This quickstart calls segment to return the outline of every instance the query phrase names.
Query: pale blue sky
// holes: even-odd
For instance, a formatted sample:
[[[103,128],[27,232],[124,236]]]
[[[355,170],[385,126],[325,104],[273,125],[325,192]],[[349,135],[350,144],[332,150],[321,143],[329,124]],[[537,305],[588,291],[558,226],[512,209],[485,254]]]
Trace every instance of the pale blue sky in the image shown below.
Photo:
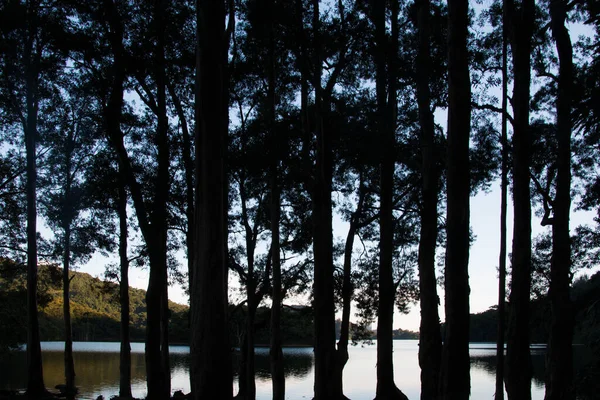
[[[497,270],[499,253],[500,195],[499,185],[496,181],[489,193],[479,193],[471,199],[471,226],[476,239],[471,248],[470,253],[469,271],[471,292],[470,301],[471,312],[477,312],[484,311],[498,302]],[[396,313],[394,327],[413,330],[419,330],[419,307],[415,305],[407,316]],[[88,264],[78,269],[99,277],[103,275],[106,258],[96,255]],[[130,282],[133,287],[146,289],[148,275],[146,270],[130,268]],[[572,212],[571,221],[571,230],[581,224],[593,225],[594,212]],[[179,285],[169,288],[169,297],[175,302],[187,304],[187,298]],[[508,220],[508,251],[511,252],[512,230],[512,202],[509,195]],[[579,25],[571,25],[573,37],[583,34],[588,35],[592,33],[590,29]],[[347,225],[342,223],[335,223],[334,235],[345,239]],[[539,219],[534,216],[532,223],[532,229],[534,237],[545,229],[540,226]],[[435,114],[437,122],[445,126],[445,112],[440,112]],[[440,310],[440,318],[444,320],[443,303],[443,289],[438,287],[441,300]],[[41,228],[43,235],[49,234],[49,230]],[[291,299],[287,303],[292,303],[297,300]],[[483,7],[490,2],[485,1]],[[477,8],[482,7],[472,3]]]

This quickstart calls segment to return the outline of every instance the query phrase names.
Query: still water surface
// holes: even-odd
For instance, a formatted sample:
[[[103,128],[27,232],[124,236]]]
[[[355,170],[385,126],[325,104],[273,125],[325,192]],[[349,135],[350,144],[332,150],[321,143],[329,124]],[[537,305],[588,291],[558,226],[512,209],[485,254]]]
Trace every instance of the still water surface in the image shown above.
[[[109,342],[75,342],[74,347],[74,358],[80,399],[95,399],[101,394],[107,399],[118,393],[119,371],[119,343]],[[344,370],[344,392],[352,400],[370,400],[374,398],[376,383],[376,344],[366,344],[350,348],[350,358]],[[284,349],[286,384],[286,398],[291,400],[312,399],[314,354],[312,348],[293,347]],[[471,365],[471,399],[493,399],[495,383],[495,343],[470,343]],[[420,370],[418,364],[418,340],[396,340],[394,344],[394,368],[396,384],[411,400],[420,398]],[[63,342],[42,342],[45,385],[49,388],[64,382]],[[20,352],[0,360],[0,389],[21,389],[25,387],[25,352]],[[189,392],[189,346],[170,346],[171,362],[172,391],[181,390],[185,393]],[[132,343],[132,388],[134,397],[143,398],[146,394],[144,355],[144,343]],[[271,398],[268,348],[256,348],[257,400],[266,400]],[[543,375],[535,374],[532,384],[532,400],[544,399]],[[544,363],[543,348],[534,348],[531,353],[534,365]],[[237,392],[237,376],[233,392]]]

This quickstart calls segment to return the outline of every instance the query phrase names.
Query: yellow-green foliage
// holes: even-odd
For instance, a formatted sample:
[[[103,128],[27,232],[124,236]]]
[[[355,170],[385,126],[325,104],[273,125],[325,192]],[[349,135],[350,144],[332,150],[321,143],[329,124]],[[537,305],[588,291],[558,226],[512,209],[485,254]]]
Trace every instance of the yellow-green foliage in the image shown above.
[[[115,283],[103,281],[86,273],[73,272],[70,287],[70,305],[74,340],[119,340],[120,320],[119,286]],[[0,330],[0,342],[24,342],[26,330],[24,323],[25,319],[16,317],[26,315],[26,274],[25,267],[6,260],[0,260],[0,306],[0,315],[4,321],[14,321],[10,329]],[[41,340],[62,340],[64,331],[63,308],[62,269],[52,265],[44,265],[39,268],[38,296],[40,327]],[[145,290],[130,288],[130,323],[132,340],[143,340],[146,320]],[[171,331],[176,335],[171,335],[172,341],[188,342],[187,318],[188,306],[168,302],[171,313]]]

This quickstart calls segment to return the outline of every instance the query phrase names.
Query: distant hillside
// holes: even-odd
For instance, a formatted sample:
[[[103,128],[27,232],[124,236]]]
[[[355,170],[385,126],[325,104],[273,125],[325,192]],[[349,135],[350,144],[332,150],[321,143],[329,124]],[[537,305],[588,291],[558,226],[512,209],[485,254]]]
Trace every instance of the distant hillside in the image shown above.
[[[74,341],[88,341],[119,340],[120,310],[118,284],[104,281],[82,272],[72,272],[70,300]],[[0,260],[0,319],[3,323],[0,329],[0,342],[12,344],[23,342],[26,334],[26,320],[22,317],[27,314],[26,305],[26,276],[24,267],[8,260]],[[56,266],[39,266],[38,303],[41,339],[44,341],[63,340],[63,330],[62,269]],[[131,337],[133,341],[144,341],[146,316],[145,290],[130,288],[130,315]],[[187,332],[188,320],[188,307],[169,301],[169,307],[171,314],[170,326],[172,342],[187,342],[189,337]]]
[[[118,340],[120,319],[119,284],[103,281],[86,273],[74,272],[70,287],[70,299],[74,340],[92,341],[107,340]],[[50,292],[52,299],[45,307],[41,308],[40,321],[42,340],[61,340],[63,329],[63,317],[62,282]],[[144,335],[146,319],[145,290],[129,288],[130,302],[130,323],[132,340],[138,341],[144,339]],[[169,307],[171,314],[171,323],[178,322],[183,319],[187,326],[187,317],[188,307],[169,301]],[[173,336],[172,341],[179,339],[187,342],[188,338],[180,338]],[[44,267],[48,268],[57,268],[59,275],[63,271],[57,267]],[[171,331],[182,327],[172,327]]]
[[[70,288],[70,297],[73,337],[75,341],[118,341],[120,328],[119,284],[104,281],[82,272],[73,272]],[[0,259],[0,323],[0,349],[15,346],[26,341],[26,272],[24,267],[9,260]],[[62,286],[62,269],[56,266],[40,266],[38,282],[38,304],[41,341],[61,341],[64,337]],[[302,306],[292,306],[283,308],[282,317],[282,332],[284,345],[312,345],[314,329],[312,308]],[[146,319],[145,290],[130,288],[130,324],[132,341],[144,341]],[[169,338],[171,343],[188,343],[190,338],[188,321],[189,307],[169,301],[170,315]],[[230,332],[232,346],[238,346],[242,343],[246,322],[247,307],[231,307]],[[256,343],[264,345],[270,343],[270,310],[264,306],[257,310],[255,332]]]
[[[589,278],[582,278],[575,281],[571,293],[576,319],[574,342],[576,343],[592,345],[600,348],[600,306],[600,271]],[[550,328],[551,310],[548,298],[544,297],[530,302],[530,337],[532,343],[547,343]],[[497,310],[495,306],[486,311],[470,315],[470,342],[495,342],[497,337]]]

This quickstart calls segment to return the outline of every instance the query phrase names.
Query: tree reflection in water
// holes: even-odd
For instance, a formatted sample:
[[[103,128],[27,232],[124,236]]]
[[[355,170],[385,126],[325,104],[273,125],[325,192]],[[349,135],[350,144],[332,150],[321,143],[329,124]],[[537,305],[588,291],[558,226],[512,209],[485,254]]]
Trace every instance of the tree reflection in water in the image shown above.
[[[119,343],[107,343],[77,342],[75,346],[74,358],[77,376],[76,381],[80,398],[97,398],[101,393],[106,399],[118,393],[119,371]],[[375,388],[376,346],[352,347],[345,384],[349,397],[355,400],[372,398]],[[286,382],[290,398],[299,398],[312,395],[314,357],[312,348],[284,348]],[[495,345],[474,343],[470,346],[472,386],[472,398],[481,398],[488,395],[493,396],[496,368]],[[595,400],[600,390],[599,360],[582,346],[574,346],[575,368],[578,400]],[[418,398],[420,389],[418,374],[418,341],[399,341],[395,353],[396,375],[401,377],[403,386],[410,394],[409,398]],[[25,388],[26,353],[22,351],[0,357],[0,390],[15,390]],[[43,346],[43,366],[46,385],[51,388],[64,382],[63,344],[59,342],[45,342]],[[189,393],[189,346],[170,346],[172,389]],[[132,343],[132,391],[136,398],[145,398],[146,390],[143,343]],[[259,347],[256,352],[257,399],[270,399],[270,371],[269,348]],[[545,358],[543,346],[532,350],[533,376],[532,394],[534,399],[544,399],[544,366]],[[233,365],[235,372],[239,362],[239,352],[234,350]],[[233,390],[237,392],[237,371]]]

